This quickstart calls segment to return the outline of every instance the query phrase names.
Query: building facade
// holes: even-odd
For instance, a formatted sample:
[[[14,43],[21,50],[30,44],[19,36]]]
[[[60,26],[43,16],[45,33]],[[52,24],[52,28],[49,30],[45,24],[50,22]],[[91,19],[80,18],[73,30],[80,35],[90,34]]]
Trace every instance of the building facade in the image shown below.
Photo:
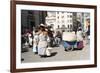
[[[64,28],[69,31],[72,29],[73,23],[73,16],[71,12],[56,12],[56,24],[55,28],[59,27],[60,28],[64,29]]]
[[[64,29],[69,30],[70,29],[71,31],[73,24],[73,14],[70,12],[47,12],[46,23],[48,25],[53,25],[54,27],[53,28],[54,30],[59,29]]]
[[[75,12],[63,12],[59,11],[55,12],[49,11],[48,13],[47,11],[47,16],[45,20],[47,21],[45,23],[48,25],[52,25],[54,30],[59,29],[65,29],[67,31],[74,31],[72,30],[76,29],[77,31],[78,27],[82,27],[82,30],[85,30],[86,26],[86,19],[89,18],[90,18],[90,14],[89,13]],[[75,25],[75,28],[74,27]]]
[[[32,31],[33,30],[35,30],[33,29],[42,23],[43,24],[45,24],[45,17],[47,16],[47,12],[45,11],[41,11],[27,10],[21,10],[21,24],[22,32],[26,30],[24,29],[28,29]]]
[[[45,19],[45,24],[49,26],[55,27],[56,21],[56,12],[50,11],[46,13],[48,14],[47,15]]]

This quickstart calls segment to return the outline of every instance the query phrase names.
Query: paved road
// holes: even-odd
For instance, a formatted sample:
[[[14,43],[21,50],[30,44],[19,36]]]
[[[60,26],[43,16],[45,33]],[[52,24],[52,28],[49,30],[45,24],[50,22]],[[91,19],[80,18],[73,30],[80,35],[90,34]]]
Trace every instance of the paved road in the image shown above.
[[[68,51],[69,52],[65,51],[64,52],[64,48],[61,44],[59,47],[54,47],[52,51],[53,55],[52,57],[41,58],[40,56],[36,55],[32,52],[32,48],[29,48],[29,51],[27,52],[22,53],[21,57],[22,56],[23,59],[24,57],[24,61],[22,61],[22,63],[26,63],[37,62],[47,62],[51,61],[49,62],[54,61],[67,61],[71,60],[69,61],[74,60],[84,60],[89,59],[90,49],[89,44],[85,44],[85,46],[82,50],[78,50]]]

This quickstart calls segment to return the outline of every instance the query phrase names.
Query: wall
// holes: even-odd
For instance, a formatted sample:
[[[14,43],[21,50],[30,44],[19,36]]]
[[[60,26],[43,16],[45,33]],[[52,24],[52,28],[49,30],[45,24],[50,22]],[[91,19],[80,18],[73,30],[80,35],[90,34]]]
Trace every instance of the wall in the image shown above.
[[[0,73],[11,73],[9,72],[10,66],[10,0],[1,0],[0,5]],[[100,38],[98,38],[98,54],[97,52],[98,56],[98,67],[96,68],[91,68],[77,69],[62,70],[48,71],[35,72],[33,73],[51,73],[51,72],[56,73],[99,73],[100,69],[100,56],[99,58],[100,52],[99,54],[100,50],[100,48],[99,50],[100,46],[99,46],[100,40],[99,42]],[[99,18],[100,20],[100,13],[99,15],[100,11],[100,4],[99,0],[33,0],[36,1],[51,2],[65,3],[78,4],[83,4],[96,5],[98,6],[98,10],[96,11],[98,11],[97,18],[98,18],[97,22],[98,26],[97,24],[98,31],[100,31],[99,27],[100,27],[99,23],[100,24]],[[98,33],[98,37],[100,37],[100,33]],[[32,73],[34,72],[30,72],[31,73]]]

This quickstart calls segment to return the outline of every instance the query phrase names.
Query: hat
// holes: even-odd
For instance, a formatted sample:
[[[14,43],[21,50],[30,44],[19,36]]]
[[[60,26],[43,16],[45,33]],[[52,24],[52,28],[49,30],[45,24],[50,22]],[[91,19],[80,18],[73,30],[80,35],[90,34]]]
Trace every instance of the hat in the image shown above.
[[[40,24],[40,26],[46,26],[44,24]]]

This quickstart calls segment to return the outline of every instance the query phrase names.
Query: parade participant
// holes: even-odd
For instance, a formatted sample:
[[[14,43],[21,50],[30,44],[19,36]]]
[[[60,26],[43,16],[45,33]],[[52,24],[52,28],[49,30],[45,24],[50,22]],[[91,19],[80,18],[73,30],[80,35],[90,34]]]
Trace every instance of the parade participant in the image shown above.
[[[84,47],[83,40],[83,34],[82,29],[83,28],[79,27],[77,33],[77,47],[78,49],[82,49]]]
[[[33,45],[33,52],[36,54],[38,54],[38,46],[39,38],[38,33],[38,29],[36,29],[34,34]]]
[[[39,34],[39,38],[38,49],[38,53],[41,57],[45,57],[46,55],[47,43],[47,32],[45,31],[45,27],[41,26],[40,25]]]
[[[51,50],[53,49],[52,46],[54,46],[50,43],[53,43],[51,37],[48,32],[50,31],[47,29],[46,28],[47,36],[47,45],[46,52],[46,56],[50,57],[51,55]]]
[[[49,44],[49,47],[53,47],[54,46],[53,42],[54,40],[53,35],[53,31],[49,29],[48,30],[48,35],[50,40],[48,44]]]
[[[32,42],[33,38],[32,40],[32,34],[30,33],[28,33],[29,45],[31,48],[32,46]]]
[[[77,33],[77,41],[83,41],[83,34],[82,29],[83,28],[79,27]]]
[[[55,41],[57,46],[59,46],[61,41],[61,35],[60,31],[57,31],[55,37]]]

